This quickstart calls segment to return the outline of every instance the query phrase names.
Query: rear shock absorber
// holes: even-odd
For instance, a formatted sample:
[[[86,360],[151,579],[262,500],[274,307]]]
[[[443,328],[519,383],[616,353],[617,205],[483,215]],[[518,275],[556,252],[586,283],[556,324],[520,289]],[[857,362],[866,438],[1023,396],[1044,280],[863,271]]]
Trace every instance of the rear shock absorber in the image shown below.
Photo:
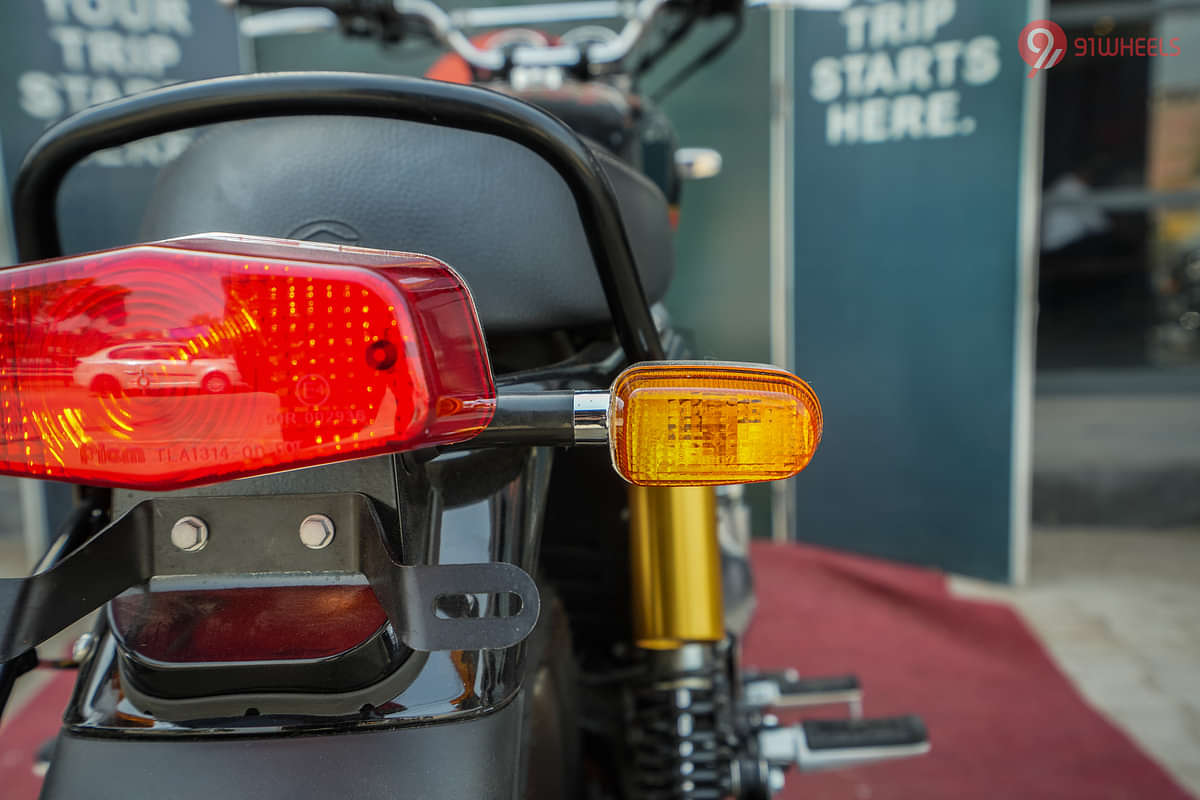
[[[734,788],[731,768],[737,747],[730,687],[720,651],[723,644],[689,643],[675,649],[646,652],[647,669],[644,678],[631,686],[628,705],[629,735],[630,796],[647,800],[717,800],[730,796]]]
[[[715,496],[711,487],[634,487],[630,487],[630,534],[633,634],[645,670],[628,688],[626,709],[628,758],[626,774],[630,797],[652,800],[716,800],[730,795],[733,740],[731,697],[724,662],[725,634]]]

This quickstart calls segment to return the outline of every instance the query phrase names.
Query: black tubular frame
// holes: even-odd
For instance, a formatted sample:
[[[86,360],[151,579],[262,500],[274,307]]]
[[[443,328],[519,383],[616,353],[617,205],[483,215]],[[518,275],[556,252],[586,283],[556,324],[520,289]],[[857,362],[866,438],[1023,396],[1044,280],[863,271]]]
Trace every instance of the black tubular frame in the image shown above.
[[[570,128],[553,116],[512,97],[478,87],[405,77],[339,72],[293,72],[228,77],[177,84],[104,103],[66,118],[41,135],[27,154],[16,177],[12,198],[15,235],[20,260],[28,262],[62,255],[56,212],[57,192],[70,169],[91,153],[148,137],[199,126],[265,117],[312,115],[365,116],[398,119],[495,135],[522,145],[547,161],[563,178],[575,200],[620,343],[629,362],[664,359],[664,351],[648,305],[613,190],[596,157]]]

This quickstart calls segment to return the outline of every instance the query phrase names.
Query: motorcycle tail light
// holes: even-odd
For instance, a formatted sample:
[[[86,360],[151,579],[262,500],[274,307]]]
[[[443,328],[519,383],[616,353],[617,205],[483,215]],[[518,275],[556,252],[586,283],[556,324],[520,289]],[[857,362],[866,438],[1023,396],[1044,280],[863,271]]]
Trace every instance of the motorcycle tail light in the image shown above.
[[[0,271],[0,472],[101,485],[160,490],[213,482],[326,462],[467,440],[487,426],[495,410],[495,389],[474,304],[462,279],[449,266],[426,256],[253,237],[206,235],[47,261]]]
[[[790,373],[770,367],[713,363],[660,363],[632,367],[620,375],[612,386],[609,413],[610,445],[614,467],[629,483],[651,486],[731,484],[780,479],[795,475],[809,463],[821,439],[822,415],[819,402],[808,385]]]

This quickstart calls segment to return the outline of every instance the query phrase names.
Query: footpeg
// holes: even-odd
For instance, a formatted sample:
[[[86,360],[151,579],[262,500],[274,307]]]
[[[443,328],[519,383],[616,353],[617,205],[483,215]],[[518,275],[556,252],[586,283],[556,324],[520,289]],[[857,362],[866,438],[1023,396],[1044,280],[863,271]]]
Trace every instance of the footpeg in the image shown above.
[[[862,690],[858,678],[853,675],[822,677],[802,677],[793,669],[758,673],[747,676],[744,681],[744,701],[749,707],[761,709],[766,708],[794,708],[820,706],[845,703],[848,707],[851,718],[857,719],[861,716],[862,700]]]
[[[759,734],[760,755],[773,767],[794,766],[802,772],[862,765],[885,760],[921,755],[930,751],[930,745],[925,726],[919,717],[910,715],[896,718],[858,720],[810,720],[796,725],[763,729]]]

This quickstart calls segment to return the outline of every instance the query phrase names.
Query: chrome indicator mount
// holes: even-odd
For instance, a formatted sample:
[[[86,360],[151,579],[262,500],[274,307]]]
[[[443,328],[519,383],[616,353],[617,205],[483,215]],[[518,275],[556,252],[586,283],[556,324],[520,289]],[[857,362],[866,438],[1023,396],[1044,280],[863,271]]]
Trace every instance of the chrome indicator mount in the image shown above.
[[[573,417],[574,439],[576,444],[590,443],[599,444],[607,443],[609,435],[608,426],[608,418],[610,395],[608,391],[581,391],[574,394],[573,403]]]

